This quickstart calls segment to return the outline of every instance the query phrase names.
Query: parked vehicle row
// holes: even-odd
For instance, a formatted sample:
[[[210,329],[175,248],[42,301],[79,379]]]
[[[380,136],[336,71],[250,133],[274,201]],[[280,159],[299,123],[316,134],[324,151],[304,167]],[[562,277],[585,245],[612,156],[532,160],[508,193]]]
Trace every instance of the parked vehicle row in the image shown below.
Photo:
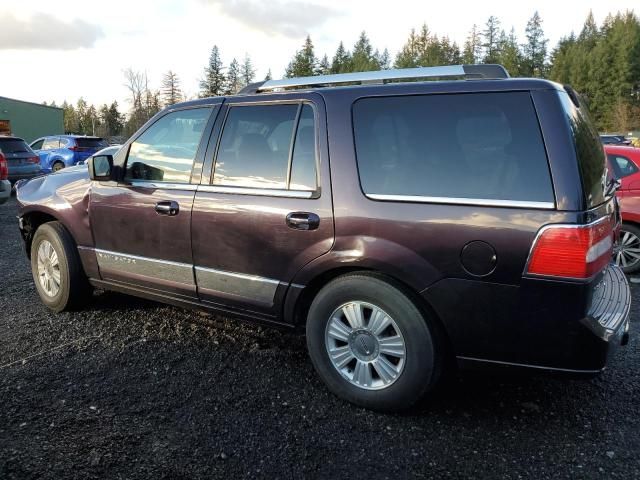
[[[603,370],[611,353],[628,339],[630,296],[626,277],[610,259],[621,218],[615,197],[616,180],[609,175],[602,145],[579,98],[570,88],[540,79],[511,79],[502,67],[463,65],[272,80],[249,86],[240,95],[195,100],[172,106],[157,114],[114,155],[102,154],[90,158],[87,168],[68,169],[18,184],[19,225],[40,299],[55,312],[80,307],[94,286],[188,307],[199,308],[271,324],[305,328],[309,355],[320,377],[335,394],[356,404],[384,410],[408,407],[436,385],[445,367],[455,360],[461,365],[502,365],[594,374]],[[402,80],[435,78],[441,81],[407,82]],[[475,79],[442,81],[446,77]]]

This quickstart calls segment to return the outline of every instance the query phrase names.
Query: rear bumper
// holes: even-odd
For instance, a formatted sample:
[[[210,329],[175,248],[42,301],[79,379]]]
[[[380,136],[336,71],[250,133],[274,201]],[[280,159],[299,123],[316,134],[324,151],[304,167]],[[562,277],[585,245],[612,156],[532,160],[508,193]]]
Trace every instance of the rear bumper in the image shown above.
[[[1,181],[0,182],[0,204],[2,204],[6,202],[9,198],[11,194],[11,188],[12,190],[11,182],[8,180],[3,180]]]
[[[8,177],[11,182],[14,183],[19,180],[24,179],[30,179],[43,173],[41,166],[37,164],[27,167],[14,167],[9,169],[9,173]]]

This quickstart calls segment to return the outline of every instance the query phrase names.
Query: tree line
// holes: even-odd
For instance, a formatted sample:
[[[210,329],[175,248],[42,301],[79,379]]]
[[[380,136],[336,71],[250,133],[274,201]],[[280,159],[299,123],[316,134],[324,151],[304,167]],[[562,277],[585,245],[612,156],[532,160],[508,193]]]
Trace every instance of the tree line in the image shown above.
[[[462,46],[445,35],[440,36],[430,30],[426,23],[410,32],[405,42],[393,60],[388,50],[374,47],[364,30],[350,49],[341,41],[332,55],[317,55],[311,36],[307,36],[300,49],[296,51],[285,69],[286,78],[399,68],[456,64],[497,63],[504,65],[511,76],[546,78],[573,86],[587,102],[597,127],[602,130],[623,132],[640,128],[640,21],[633,12],[610,14],[599,27],[590,12],[580,33],[572,32],[561,39],[556,47],[551,50],[544,32],[542,19],[536,11],[526,24],[524,40],[518,39],[513,26],[506,28],[497,16],[490,16],[482,26],[473,25]],[[122,72],[129,95],[129,112],[124,116],[116,102],[98,107],[88,104],[81,98],[76,105],[63,104],[66,132],[99,135],[104,137],[129,136],[162,108],[187,99],[176,71],[170,70],[163,75],[159,89],[150,88],[147,74],[130,68]],[[257,72],[248,53],[240,60],[233,58],[227,67],[223,62],[219,47],[214,44],[200,80],[198,98],[234,94],[255,80]],[[272,78],[270,69],[264,80]]]

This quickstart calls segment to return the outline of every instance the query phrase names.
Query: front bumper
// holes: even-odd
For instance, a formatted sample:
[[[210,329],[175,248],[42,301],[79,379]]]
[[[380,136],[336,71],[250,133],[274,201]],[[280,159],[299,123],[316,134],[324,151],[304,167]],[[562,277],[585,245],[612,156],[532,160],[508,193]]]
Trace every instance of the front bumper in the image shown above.
[[[3,180],[1,181],[0,182],[0,204],[2,204],[6,202],[9,198],[11,194],[11,188],[12,190],[11,182],[8,180]]]

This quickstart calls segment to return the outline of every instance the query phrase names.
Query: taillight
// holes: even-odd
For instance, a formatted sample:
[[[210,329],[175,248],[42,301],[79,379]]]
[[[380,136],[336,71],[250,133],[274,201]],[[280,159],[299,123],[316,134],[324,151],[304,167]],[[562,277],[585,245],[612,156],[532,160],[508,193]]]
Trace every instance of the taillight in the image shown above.
[[[580,279],[588,279],[603,269],[611,259],[613,243],[613,224],[610,216],[587,225],[551,225],[543,227],[538,234],[531,249],[525,273],[535,275]]]
[[[8,178],[8,167],[7,162],[3,154],[1,152],[0,155],[0,181],[3,180],[7,180]]]
[[[40,163],[40,159],[38,156],[34,156],[27,159],[28,164],[29,163],[36,164]]]
[[[69,151],[70,150],[74,152],[75,152],[79,150],[79,147],[76,145],[69,147]]]

